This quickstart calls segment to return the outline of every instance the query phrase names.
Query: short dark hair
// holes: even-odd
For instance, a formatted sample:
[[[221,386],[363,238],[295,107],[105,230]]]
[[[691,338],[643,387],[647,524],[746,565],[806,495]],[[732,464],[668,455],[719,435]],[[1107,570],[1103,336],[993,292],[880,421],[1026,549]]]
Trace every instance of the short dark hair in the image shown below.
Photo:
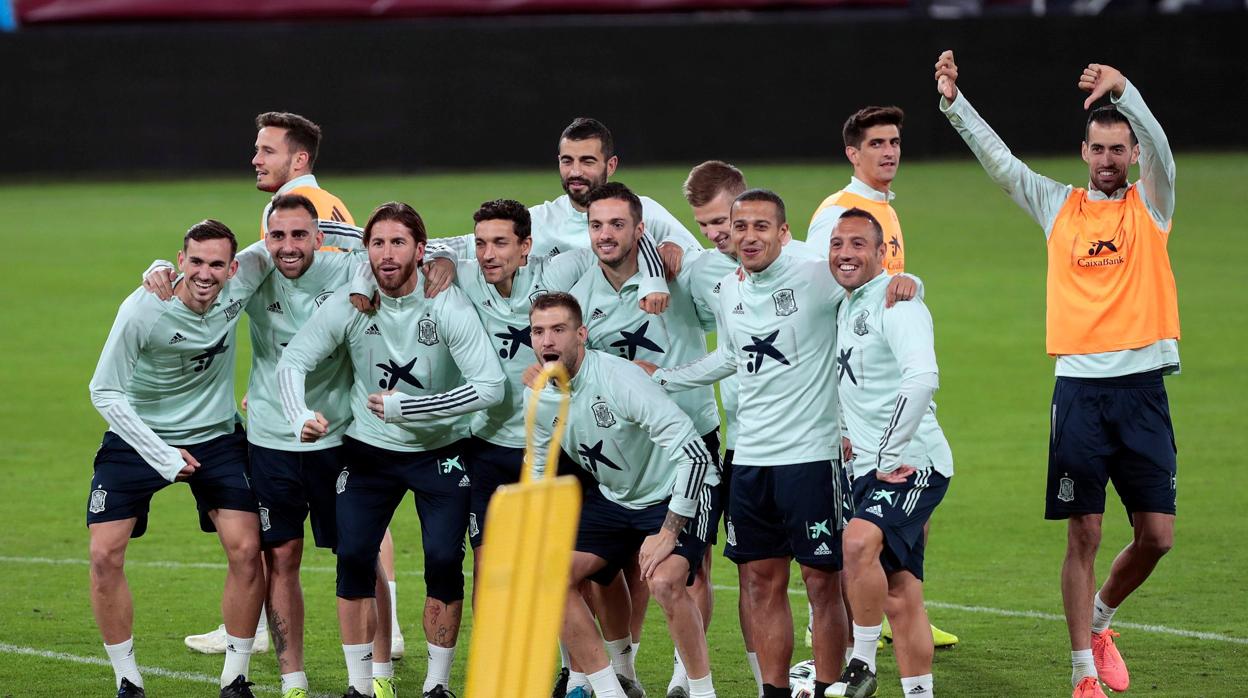
[[[875,231],[877,247],[883,244],[884,240],[882,227],[877,218],[870,212],[860,208],[853,207],[844,211],[838,218],[838,223],[847,218],[857,218],[867,220]]]
[[[206,219],[191,226],[184,236],[183,251],[187,250],[189,241],[201,242],[218,239],[224,239],[229,240],[232,260],[238,247],[236,238],[230,229],[223,223],[214,219]]]
[[[530,318],[534,312],[541,310],[547,310],[561,307],[567,309],[575,323],[576,327],[582,327],[583,321],[581,306],[574,296],[566,292],[557,291],[545,293],[539,296],[531,302]]]
[[[1131,144],[1135,145],[1137,140],[1129,120],[1115,105],[1104,105],[1091,111],[1086,122],[1084,141],[1086,142],[1090,134],[1090,128],[1093,123],[1106,127],[1111,127],[1116,124],[1125,124],[1128,129]]]
[[[691,170],[684,183],[682,188],[685,199],[692,206],[696,207],[706,205],[722,192],[726,192],[731,196],[735,197],[746,190],[747,186],[743,173],[733,165],[717,160],[710,160],[697,165]]]
[[[600,140],[604,160],[608,160],[614,156],[615,149],[614,142],[611,132],[604,124],[594,118],[584,117],[577,117],[561,132],[560,141],[565,140],[580,141],[594,139]]]
[[[618,182],[607,182],[597,187],[590,192],[587,198],[586,205],[587,210],[594,202],[609,199],[614,199],[628,202],[630,214],[634,220],[634,225],[639,224],[643,221],[643,208],[639,197],[623,184]]]
[[[379,205],[372,213],[364,228],[364,243],[367,248],[369,244],[373,227],[377,223],[385,221],[395,221],[405,226],[411,233],[415,243],[422,243],[427,242],[428,238],[425,225],[419,213],[412,207],[406,203],[393,201]]]
[[[518,239],[522,241],[531,236],[531,217],[526,207],[518,201],[509,199],[497,199],[482,203],[478,210],[473,215],[474,224],[490,220],[507,220],[513,222],[514,232]]]
[[[733,202],[733,208],[743,202],[770,202],[776,207],[778,215],[778,223],[783,225],[786,221],[786,210],[785,205],[780,196],[770,190],[759,188],[754,188],[746,191],[738,195]]]
[[[319,220],[319,215],[313,203],[307,198],[298,194],[285,194],[277,196],[272,199],[271,205],[268,215],[269,219],[277,210],[293,210],[302,209],[306,211],[315,223]],[[266,217],[266,226],[269,220]]]
[[[297,151],[301,150],[308,153],[309,157],[308,168],[311,169],[317,157],[322,136],[321,128],[309,119],[294,113],[273,111],[259,114],[255,120],[257,130],[267,127],[276,127],[286,129],[285,141]]]
[[[901,108],[894,106],[881,107],[877,106],[867,106],[852,114],[845,122],[842,129],[844,145],[848,147],[860,147],[864,138],[865,131],[872,127],[882,125],[892,125],[897,126],[900,132],[904,121],[904,112]]]

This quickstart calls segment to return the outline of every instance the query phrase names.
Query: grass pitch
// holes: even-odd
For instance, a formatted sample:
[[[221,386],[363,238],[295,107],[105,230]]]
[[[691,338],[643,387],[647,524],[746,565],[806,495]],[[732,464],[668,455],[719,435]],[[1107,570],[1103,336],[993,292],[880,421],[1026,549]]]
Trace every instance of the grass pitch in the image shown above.
[[[1048,411],[1053,369],[1043,345],[1045,252],[1042,232],[970,161],[906,164],[894,189],[908,244],[908,270],[923,277],[935,322],[941,378],[939,417],[954,451],[957,475],[934,521],[928,556],[927,597],[933,622],[961,636],[962,645],[936,654],[935,677],[940,694],[971,696],[1068,696],[1069,659],[1057,577],[1064,549],[1064,525],[1042,520]],[[88,401],[87,384],[117,307],[151,259],[175,255],[183,230],[205,216],[223,219],[245,242],[254,238],[265,197],[253,189],[243,168],[231,179],[0,186],[0,279],[4,331],[0,335],[0,566],[5,582],[0,609],[0,696],[111,695],[111,678],[88,602],[84,513],[92,456],[105,425]],[[1241,368],[1248,307],[1244,202],[1248,200],[1248,156],[1179,154],[1176,220],[1170,252],[1181,295],[1183,373],[1167,380],[1180,450],[1179,511],[1175,549],[1118,614],[1119,643],[1132,671],[1132,693],[1163,696],[1240,696],[1248,682],[1248,562],[1241,544],[1248,536],[1248,493],[1243,468],[1248,439],[1243,419],[1248,375]],[[190,653],[180,639],[217,625],[224,559],[214,538],[198,533],[190,490],[175,485],[154,498],[150,531],[131,546],[127,569],[135,599],[137,656],[149,690],[151,696],[215,695],[221,659]],[[417,206],[436,235],[469,232],[477,203],[502,196],[536,203],[560,193],[554,167],[534,172],[376,177],[322,176],[322,182],[349,204],[361,224],[376,203],[397,198]],[[314,693],[341,695],[345,678],[334,613],[332,556],[309,545],[303,578],[307,608],[307,670]],[[397,667],[403,695],[417,695],[424,670],[419,618],[423,595],[418,524],[409,500],[395,517],[401,619],[410,650]],[[736,622],[735,568],[719,557],[712,576],[719,589],[710,637],[713,671],[720,696],[752,696],[753,687]],[[841,162],[820,166],[746,166],[750,184],[772,188],[784,196],[798,237],[819,199],[844,185],[850,170]],[[662,695],[670,672],[671,646],[658,608],[651,608],[638,664],[650,696]],[[694,229],[678,190],[685,168],[624,169],[616,178],[661,202]],[[1102,576],[1130,533],[1120,504],[1111,496],[1098,572]],[[1073,157],[1031,161],[1034,168],[1062,181],[1085,182],[1086,169]],[[277,691],[275,656],[255,656],[252,676],[269,695]],[[900,696],[895,667],[887,650],[881,658],[881,696]],[[467,634],[463,636],[453,682],[462,691]],[[807,610],[794,576],[795,624],[802,626]],[[248,364],[244,350],[239,361],[240,395]],[[809,656],[798,637],[795,661]]]

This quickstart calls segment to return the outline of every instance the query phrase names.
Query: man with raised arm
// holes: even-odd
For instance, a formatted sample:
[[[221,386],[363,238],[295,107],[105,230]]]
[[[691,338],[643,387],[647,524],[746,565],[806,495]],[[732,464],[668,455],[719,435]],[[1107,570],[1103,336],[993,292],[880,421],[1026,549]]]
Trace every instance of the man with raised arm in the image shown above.
[[[453,288],[432,299],[426,299],[418,266],[424,254],[427,233],[420,215],[406,204],[391,202],[375,209],[363,233],[372,274],[381,292],[379,307],[374,316],[357,312],[349,300],[350,287],[344,286],[327,299],[285,348],[277,370],[278,390],[284,415],[300,441],[317,441],[336,426],[306,405],[305,377],[335,351],[345,351],[355,372],[349,397],[353,420],[343,436],[347,466],[336,479],[338,534],[337,554],[339,617],[348,672],[348,695],[372,695],[371,666],[378,548],[389,520],[409,489],[415,492],[422,528],[427,596],[423,615],[429,660],[423,695],[440,698],[448,694],[450,670],[462,615],[464,536],[468,525],[469,481],[463,460],[468,413],[493,406],[503,399],[504,376],[475,311],[461,292]]]
[[[692,698],[710,698],[715,695],[701,616],[687,589],[701,560],[718,510],[718,466],[688,416],[629,359],[586,348],[588,332],[582,321],[582,308],[570,294],[553,292],[534,300],[531,312],[532,340],[537,357],[542,363],[560,362],[571,377],[571,402],[560,447],[589,473],[595,483],[585,489],[561,637],[577,666],[584,667],[596,698],[622,698],[625,694],[583,597],[576,590],[586,578],[609,582],[634,558],[641,567],[641,578],[664,611],[671,637],[687,668]],[[544,463],[558,409],[559,393],[539,388],[525,398],[541,400],[535,428],[535,463]]]
[[[1111,103],[1089,111],[1081,153],[1090,173],[1087,188],[1062,184],[1034,172],[1018,159],[972,106],[957,84],[958,70],[952,50],[940,55],[935,72],[941,109],[993,179],[1044,231],[1048,256],[1046,330],[1046,351],[1056,358],[1056,382],[1052,399],[1046,519],[1067,519],[1067,549],[1062,569],[1062,593],[1071,646],[1073,695],[1077,698],[1101,698],[1100,680],[1113,691],[1126,691],[1130,678],[1109,626],[1116,609],[1143,583],[1173,544],[1176,495],[1176,449],[1163,376],[1179,372],[1178,340],[1180,333],[1176,286],[1167,249],[1175,206],[1175,165],[1166,136],[1137,89],[1121,72],[1107,65],[1091,64],[1077,78],[1087,110],[1107,94]],[[1096,590],[1094,564],[1100,542],[1107,483],[1112,480],[1134,529],[1133,540],[1118,554],[1104,583]],[[1139,181],[1128,182],[1129,167],[1139,163]]]
[[[923,601],[922,588],[926,522],[943,498],[953,473],[951,450],[936,419],[932,396],[939,385],[931,316],[921,299],[886,306],[887,243],[882,225],[870,212],[852,207],[842,213],[831,234],[829,264],[835,278],[848,294],[837,314],[836,370],[839,396],[852,453],[852,517],[844,533],[845,582],[852,613],[853,653],[838,682],[826,691],[825,696],[867,698],[877,693],[876,650],[885,614],[891,622],[902,691],[907,698],[931,698],[933,639]]]
[[[119,698],[145,696],[133,646],[133,605],[123,565],[129,539],[145,534],[151,497],[173,481],[188,481],[195,499],[203,532],[217,532],[228,561],[222,603],[227,639],[220,695],[224,698],[252,697],[247,679],[250,657],[264,592],[257,501],[247,481],[246,438],[234,405],[234,363],[237,321],[246,302],[273,267],[260,242],[236,256],[237,240],[225,224],[207,219],[188,229],[177,259],[183,275],[166,301],[140,287],[121,304],[90,384],[91,401],[110,426],[96,455],[87,511],[91,564],[91,602],[117,682]]]

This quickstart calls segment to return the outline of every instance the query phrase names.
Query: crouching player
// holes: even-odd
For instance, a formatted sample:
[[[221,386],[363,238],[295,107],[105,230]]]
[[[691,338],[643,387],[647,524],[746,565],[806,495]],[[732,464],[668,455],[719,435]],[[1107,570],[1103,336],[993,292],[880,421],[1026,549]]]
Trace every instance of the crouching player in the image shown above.
[[[884,613],[891,623],[903,694],[909,698],[932,697],[933,640],[923,601],[924,526],[944,496],[953,473],[951,450],[936,419],[932,396],[939,385],[931,316],[920,298],[887,307],[885,297],[890,278],[884,267],[885,246],[881,224],[871,213],[853,207],[842,214],[832,232],[829,254],[830,270],[847,294],[837,313],[836,371],[842,410],[853,450],[852,517],[842,540],[848,597],[853,617],[853,655],[837,683],[828,688],[825,695],[864,698],[877,694],[875,655]]]
[[[576,589],[587,579],[607,583],[636,555],[650,592],[664,610],[670,633],[688,673],[692,698],[714,697],[706,640],[699,611],[685,588],[692,582],[718,518],[718,468],[688,416],[653,383],[640,368],[622,358],[584,348],[588,337],[578,302],[568,293],[550,293],[533,300],[530,317],[532,346],[541,363],[561,362],[571,377],[571,405],[561,447],[599,483],[586,489],[573,560],[562,639],[576,665],[585,668],[593,693],[599,698],[622,698],[625,694],[606,654],[589,608]],[[556,393],[543,391],[535,432],[537,463],[543,463],[557,409]]]

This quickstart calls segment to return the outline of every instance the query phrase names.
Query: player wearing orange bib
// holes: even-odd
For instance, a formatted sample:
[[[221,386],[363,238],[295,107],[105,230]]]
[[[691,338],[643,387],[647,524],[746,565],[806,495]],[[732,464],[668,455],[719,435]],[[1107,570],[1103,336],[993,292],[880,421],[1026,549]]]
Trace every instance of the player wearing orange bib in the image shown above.
[[[1062,571],[1062,592],[1071,645],[1075,698],[1104,698],[1098,678],[1114,691],[1127,690],[1130,677],[1108,626],[1117,607],[1146,580],[1173,543],[1176,491],[1176,449],[1163,376],[1179,370],[1177,293],[1167,250],[1174,208],[1175,166],[1165,133],[1134,87],[1116,68],[1091,63],[1079,77],[1078,87],[1089,94],[1085,109],[1109,93],[1111,104],[1091,111],[1081,149],[1090,177],[1087,189],[1063,185],[1033,172],[1012,154],[955,85],[959,73],[951,50],[939,57],[935,73],[943,111],[994,180],[1043,227],[1047,240],[1047,352],[1056,357],[1056,382],[1052,406],[1046,518],[1068,520],[1068,544]],[[1100,540],[1107,482],[1112,480],[1134,529],[1133,541],[1119,553],[1104,584],[1096,592],[1094,563]],[[1139,162],[1140,180],[1128,184],[1128,169]]]
[[[251,162],[255,169],[257,189],[272,193],[275,197],[287,194],[298,194],[310,200],[318,212],[318,227],[324,235],[324,249],[362,249],[362,234],[346,206],[338,197],[320,187],[312,171],[319,149],[321,130],[318,125],[300,115],[284,112],[265,112],[256,117],[257,138],[255,144],[255,154]],[[262,214],[260,227],[262,239],[267,233],[270,205],[266,205]]]
[[[843,138],[846,156],[853,166],[853,175],[847,187],[825,198],[812,217],[805,241],[823,257],[827,258],[832,230],[842,214],[851,207],[869,211],[883,227],[886,246],[885,268],[891,275],[904,271],[905,251],[900,223],[891,203],[895,195],[891,190],[891,183],[896,176],[901,154],[901,129],[905,113],[898,107],[868,106],[851,115],[843,125]]]
[[[842,130],[846,157],[854,167],[851,181],[845,188],[825,198],[813,214],[806,238],[807,246],[821,257],[827,258],[833,229],[843,213],[852,208],[869,211],[883,228],[885,246],[884,270],[893,275],[905,272],[905,246],[899,219],[890,203],[895,196],[890,186],[896,176],[901,156],[901,130],[905,113],[898,107],[867,106],[848,116]],[[952,647],[960,641],[958,637],[933,625],[931,629],[935,647]],[[885,619],[883,626],[883,638],[892,641],[892,628]],[[811,627],[807,627],[807,646],[811,645]]]

